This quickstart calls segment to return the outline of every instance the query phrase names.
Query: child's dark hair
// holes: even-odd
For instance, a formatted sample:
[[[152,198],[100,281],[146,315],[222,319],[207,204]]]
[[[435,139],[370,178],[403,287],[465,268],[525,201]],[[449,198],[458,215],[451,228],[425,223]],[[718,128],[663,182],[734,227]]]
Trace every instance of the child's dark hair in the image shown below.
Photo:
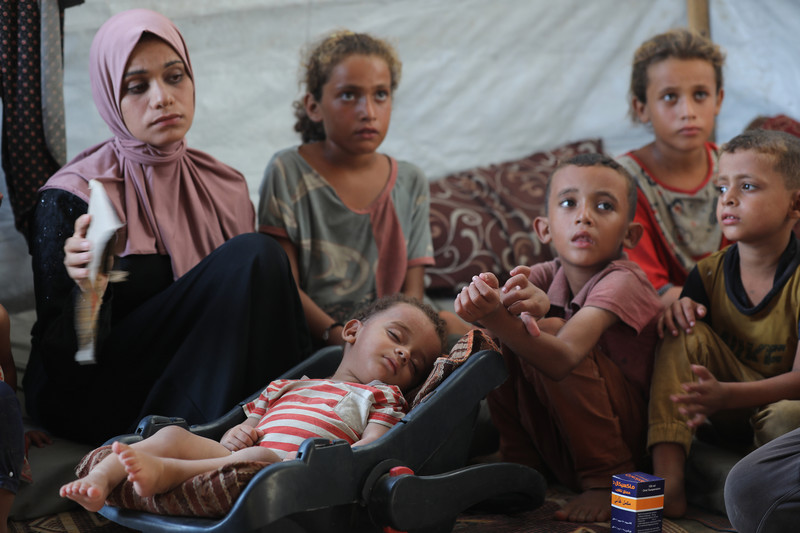
[[[398,293],[393,295],[381,297],[358,310],[353,318],[362,322],[365,322],[375,315],[392,307],[400,303],[405,303],[418,308],[425,314],[434,326],[441,345],[441,352],[445,352],[446,348],[447,327],[445,322],[431,306],[415,298],[409,297],[402,293]]]
[[[707,61],[714,68],[716,83],[716,91],[723,88],[723,74],[722,69],[725,59],[725,55],[721,48],[710,40],[696,32],[681,27],[652,37],[640,45],[634,54],[629,95],[630,104],[629,113],[634,122],[639,122],[638,117],[633,106],[633,98],[642,103],[647,103],[646,91],[649,83],[647,70],[651,65],[670,58],[685,60],[696,59]]]
[[[395,91],[400,81],[402,64],[395,50],[388,42],[365,33],[359,33],[343,30],[328,34],[310,48],[306,54],[302,64],[304,74],[300,84],[305,87],[305,94],[310,94],[318,103],[322,98],[322,89],[329,79],[332,71],[340,62],[352,55],[376,56],[385,60],[389,68],[391,76],[391,91]],[[325,140],[326,137],[323,124],[311,120],[306,113],[304,97],[293,103],[296,120],[294,129],[301,134],[303,143]]]
[[[743,150],[749,150],[757,153],[771,156],[774,164],[774,170],[781,175],[787,188],[791,190],[800,189],[800,138],[782,131],[755,129],[745,131],[732,139],[721,147],[721,153],[733,153]]]
[[[553,178],[558,171],[567,166],[587,167],[598,166],[605,167],[615,171],[625,179],[627,187],[628,213],[628,220],[632,221],[636,213],[637,199],[637,186],[635,180],[625,168],[612,158],[602,153],[584,153],[573,156],[567,160],[559,163],[555,169],[550,175],[547,181],[545,195],[545,215],[548,215],[549,209],[549,200],[551,192],[551,185]]]

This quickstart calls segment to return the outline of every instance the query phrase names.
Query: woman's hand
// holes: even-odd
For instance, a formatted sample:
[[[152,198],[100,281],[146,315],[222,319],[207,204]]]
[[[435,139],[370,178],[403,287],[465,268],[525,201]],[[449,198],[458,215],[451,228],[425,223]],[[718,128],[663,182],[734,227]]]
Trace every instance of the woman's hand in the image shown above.
[[[88,265],[92,257],[91,243],[86,236],[92,217],[88,214],[83,214],[75,222],[73,235],[66,240],[64,246],[64,262],[68,275],[78,285],[82,292],[88,292],[94,290],[104,292],[108,282],[108,276],[98,272],[97,278],[93,287],[89,279],[89,270]]]

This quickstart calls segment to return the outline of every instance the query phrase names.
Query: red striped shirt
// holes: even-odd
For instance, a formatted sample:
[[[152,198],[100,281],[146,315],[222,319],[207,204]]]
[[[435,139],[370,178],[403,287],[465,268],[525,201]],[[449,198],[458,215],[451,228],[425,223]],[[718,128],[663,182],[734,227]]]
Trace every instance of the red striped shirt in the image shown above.
[[[296,451],[305,439],[312,437],[344,440],[352,444],[358,441],[369,423],[376,423],[389,427],[394,426],[406,413],[408,406],[399,388],[374,381],[367,385],[326,380],[304,379],[300,380],[278,380],[271,382],[258,399],[245,405],[244,410],[249,418],[256,417],[260,419],[257,427],[266,433],[258,444],[271,449],[282,458],[289,452]]]

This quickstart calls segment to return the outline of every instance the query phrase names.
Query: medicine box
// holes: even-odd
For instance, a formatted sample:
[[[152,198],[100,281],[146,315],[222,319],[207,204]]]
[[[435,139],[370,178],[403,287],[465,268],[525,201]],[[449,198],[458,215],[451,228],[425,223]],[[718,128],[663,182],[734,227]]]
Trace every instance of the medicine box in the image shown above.
[[[664,479],[641,472],[632,473],[620,474],[612,476],[612,511],[611,528],[613,532],[626,533],[661,533],[662,527],[664,496]]]

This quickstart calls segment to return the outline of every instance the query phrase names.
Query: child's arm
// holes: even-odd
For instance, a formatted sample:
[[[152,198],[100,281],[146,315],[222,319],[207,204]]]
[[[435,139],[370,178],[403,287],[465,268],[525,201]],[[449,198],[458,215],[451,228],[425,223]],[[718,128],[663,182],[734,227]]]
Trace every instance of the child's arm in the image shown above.
[[[489,326],[514,353],[531,364],[541,372],[553,380],[559,380],[564,378],[581,363],[586,356],[595,346],[604,332],[620,319],[609,310],[588,306],[582,308],[560,328],[555,335],[545,332],[536,337],[520,335],[518,327],[509,329],[508,333],[496,331],[490,324]]]
[[[226,432],[220,440],[220,442],[224,447],[233,452],[242,449],[254,446],[265,433],[255,427],[260,420],[256,417],[248,417],[246,421],[233,427]]]
[[[408,267],[403,286],[403,292],[406,296],[415,298],[422,301],[424,297],[424,275],[425,267],[422,265]]]
[[[292,272],[310,332],[313,338],[317,339],[321,339],[324,332],[336,321],[313,301],[311,297],[300,288],[297,252],[295,246],[288,238],[273,236],[280,244],[288,256]],[[336,344],[341,345],[345,343],[341,335],[342,330],[342,326],[329,329],[329,336],[327,340],[327,344],[332,345]]]
[[[362,446],[374,441],[387,432],[391,428],[381,424],[373,422],[369,422],[366,427],[360,439],[352,445],[353,447],[358,446]]]
[[[474,280],[469,287],[465,288],[456,300],[456,312],[465,320],[478,320],[494,334],[518,356],[531,364],[545,375],[555,380],[563,379],[575,368],[598,342],[603,332],[620,319],[615,314],[603,309],[588,306],[581,309],[554,335],[542,332],[539,336],[532,336],[522,318],[513,315],[501,303],[500,291],[486,283],[483,274]]]
[[[671,400],[681,405],[680,412],[687,417],[688,427],[696,427],[705,422],[707,417],[723,409],[742,409],[763,406],[782,400],[800,400],[800,346],[799,344],[791,371],[761,380],[749,382],[719,382],[706,367],[699,365],[692,365],[692,370],[699,380],[681,385],[686,394],[672,395]]]

